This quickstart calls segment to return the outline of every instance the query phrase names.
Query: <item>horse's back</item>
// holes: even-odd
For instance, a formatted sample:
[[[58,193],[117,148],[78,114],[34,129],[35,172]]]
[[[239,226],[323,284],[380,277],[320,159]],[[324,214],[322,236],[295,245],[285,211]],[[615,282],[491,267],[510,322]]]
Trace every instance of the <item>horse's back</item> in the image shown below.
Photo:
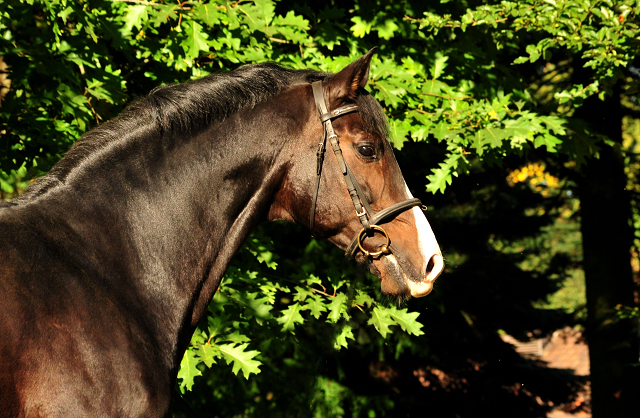
[[[45,231],[40,228],[43,222],[17,207],[0,208],[0,336],[0,417],[161,416],[168,408],[168,400],[157,392],[158,383],[151,381],[158,376],[145,375],[149,360],[140,351],[142,337],[123,310],[116,305],[106,289],[98,284],[90,271],[86,271],[73,255],[73,242],[66,249],[64,231]]]

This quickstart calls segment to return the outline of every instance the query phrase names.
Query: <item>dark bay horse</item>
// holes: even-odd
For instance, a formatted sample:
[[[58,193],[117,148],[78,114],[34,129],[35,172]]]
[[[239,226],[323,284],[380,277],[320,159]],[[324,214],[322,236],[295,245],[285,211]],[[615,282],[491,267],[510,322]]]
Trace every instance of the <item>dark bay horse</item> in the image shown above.
[[[231,259],[255,225],[268,220],[284,220],[304,225],[354,255],[380,277],[383,292],[399,297],[427,295],[444,266],[441,253],[427,220],[408,190],[387,139],[387,122],[379,104],[365,91],[372,51],[335,74],[284,69],[272,64],[253,65],[179,85],[158,88],[126,109],[121,115],[85,134],[58,164],[17,199],[0,204],[0,417],[164,417],[170,414],[171,395],[182,356]]]

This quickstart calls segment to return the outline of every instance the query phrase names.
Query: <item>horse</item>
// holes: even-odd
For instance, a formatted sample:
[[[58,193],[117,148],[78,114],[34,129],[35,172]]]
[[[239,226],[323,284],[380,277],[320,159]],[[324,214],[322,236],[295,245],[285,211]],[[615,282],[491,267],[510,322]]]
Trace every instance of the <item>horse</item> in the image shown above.
[[[445,263],[428,221],[407,187],[387,138],[389,124],[379,103],[366,90],[373,49],[335,74],[288,69],[269,63],[249,65],[182,84],[160,87],[129,105],[120,115],[84,134],[50,172],[37,180],[19,197],[0,205],[0,417],[168,417],[181,359],[232,258],[252,230],[262,222],[279,220],[304,225],[316,236],[326,238],[379,276],[383,293],[400,298],[429,294]]]

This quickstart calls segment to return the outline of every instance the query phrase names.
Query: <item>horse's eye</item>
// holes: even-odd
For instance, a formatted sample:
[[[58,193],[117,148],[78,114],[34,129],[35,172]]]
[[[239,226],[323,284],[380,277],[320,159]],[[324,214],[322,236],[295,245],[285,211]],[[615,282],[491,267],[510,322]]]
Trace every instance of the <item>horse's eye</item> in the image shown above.
[[[360,154],[365,157],[372,157],[375,155],[375,151],[373,147],[371,146],[359,146],[357,149]]]

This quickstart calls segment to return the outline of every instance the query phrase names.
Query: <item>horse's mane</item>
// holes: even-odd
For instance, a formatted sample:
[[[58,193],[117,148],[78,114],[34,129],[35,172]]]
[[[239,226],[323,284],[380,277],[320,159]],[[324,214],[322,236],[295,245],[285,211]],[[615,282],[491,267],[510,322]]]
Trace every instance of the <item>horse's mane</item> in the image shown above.
[[[308,83],[327,78],[332,74],[309,70],[295,70],[283,68],[273,63],[263,63],[243,66],[233,71],[206,76],[200,79],[174,85],[162,86],[154,89],[147,96],[137,99],[118,116],[100,125],[83,135],[49,173],[35,181],[15,203],[42,195],[54,187],[63,183],[72,170],[103,151],[139,137],[160,137],[171,140],[183,134],[196,134],[212,124],[221,122],[231,115],[243,109],[251,108],[282,92],[294,84]],[[383,111],[375,99],[362,89],[356,99],[367,130],[387,138],[388,124]]]

